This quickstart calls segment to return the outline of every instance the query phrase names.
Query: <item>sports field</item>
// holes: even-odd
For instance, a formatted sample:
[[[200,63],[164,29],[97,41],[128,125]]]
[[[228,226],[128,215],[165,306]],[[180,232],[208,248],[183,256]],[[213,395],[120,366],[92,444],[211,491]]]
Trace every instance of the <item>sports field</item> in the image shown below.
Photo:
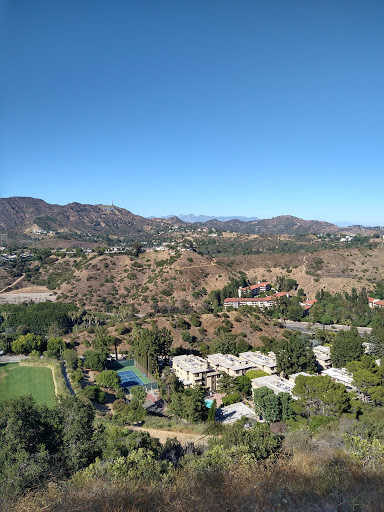
[[[122,386],[127,389],[133,386],[137,385],[148,384],[152,382],[148,379],[137,367],[133,365],[129,365],[124,367],[117,372],[120,377]]]
[[[17,363],[0,363],[0,402],[10,398],[15,398],[26,395],[32,395],[37,404],[45,404],[49,406],[55,406],[56,400],[52,375],[50,368],[44,367],[37,367],[21,366]]]

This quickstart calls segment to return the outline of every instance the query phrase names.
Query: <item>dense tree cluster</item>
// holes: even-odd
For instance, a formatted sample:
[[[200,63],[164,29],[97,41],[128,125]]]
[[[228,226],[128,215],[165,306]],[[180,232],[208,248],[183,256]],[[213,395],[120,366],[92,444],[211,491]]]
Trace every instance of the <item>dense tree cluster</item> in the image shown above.
[[[356,327],[352,327],[349,331],[339,331],[334,338],[331,347],[331,355],[333,366],[341,368],[345,367],[348,362],[359,360],[365,352],[362,343],[362,339],[360,336]]]
[[[316,359],[310,342],[307,336],[297,331],[293,332],[288,332],[285,338],[273,344],[272,349],[276,353],[277,371],[281,372],[285,375],[290,375],[304,371],[309,372],[315,372],[317,367],[316,364]]]
[[[261,387],[254,390],[254,396],[255,412],[261,416],[261,418],[268,422],[284,421],[290,419],[294,416],[291,405],[292,405],[293,401],[292,397],[287,393],[281,393],[275,394],[272,390],[267,387]]]
[[[142,328],[137,329],[134,333],[132,347],[136,358],[152,373],[156,372],[158,369],[158,357],[166,358],[169,356],[170,348],[172,344],[172,338],[171,333],[168,329],[164,328],[159,329],[157,325],[155,324],[152,329]]]
[[[55,325],[59,331],[65,333],[69,331],[74,324],[70,313],[77,309],[74,305],[57,302],[45,302],[43,303],[14,305],[8,304],[0,305],[0,330],[11,329],[15,329],[21,325],[25,326],[32,332],[36,334],[43,335],[47,334],[51,326]]]
[[[300,398],[291,405],[294,411],[307,416],[312,415],[318,415],[338,417],[343,413],[349,412],[352,406],[351,403],[352,397],[347,391],[345,385],[333,382],[331,378],[327,376],[315,376],[311,377],[300,375],[295,379],[295,385],[293,389],[293,394]]]
[[[207,420],[208,410],[204,398],[205,392],[202,386],[197,385],[190,388],[173,393],[170,398],[169,412],[175,415],[193,423]]]
[[[94,410],[91,404],[85,404],[75,397],[63,398],[53,410],[43,406],[37,406],[29,396],[18,399],[6,401],[0,404],[0,478],[3,495],[13,495],[22,492],[25,488],[38,485],[50,478],[78,470],[89,465],[101,451],[97,433],[93,425],[94,415]]]

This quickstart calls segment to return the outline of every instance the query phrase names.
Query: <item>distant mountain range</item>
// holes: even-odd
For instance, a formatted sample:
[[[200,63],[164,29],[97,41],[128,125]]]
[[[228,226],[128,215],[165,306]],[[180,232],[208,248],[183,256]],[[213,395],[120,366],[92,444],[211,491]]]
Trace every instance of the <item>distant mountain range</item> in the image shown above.
[[[262,219],[242,217],[222,217],[186,215],[148,219],[132,213],[126,209],[111,205],[97,205],[81,204],[76,202],[65,205],[50,204],[40,199],[28,197],[12,197],[8,198],[0,198],[0,233],[7,233],[11,238],[41,230],[62,233],[74,233],[95,236],[114,236],[134,240],[149,240],[161,233],[166,233],[168,228],[178,226],[208,227],[223,231],[230,231],[249,234],[293,235],[297,234],[304,235],[314,233],[333,233],[340,232],[341,228],[331,223],[313,220],[305,220],[288,215],[280,216],[269,219]],[[346,229],[349,231],[358,232],[368,231],[357,226]]]
[[[258,217],[231,216],[213,216],[205,215],[183,214],[178,215],[167,215],[159,218],[169,219],[170,218],[177,217],[181,220],[187,223],[202,223],[213,220],[217,220],[223,222],[234,220],[240,220],[246,222],[256,220],[258,220]],[[156,217],[150,217],[151,219]]]
[[[76,202],[65,205],[50,204],[40,199],[28,197],[11,197],[9,198],[0,198],[0,233],[7,233],[10,237],[18,235],[31,233],[37,230],[60,232],[73,232],[95,236],[103,235],[118,236],[135,239],[146,238],[160,228],[176,224],[185,225],[178,219],[155,219],[151,220],[132,213],[126,209],[111,205],[97,205],[81,204]]]

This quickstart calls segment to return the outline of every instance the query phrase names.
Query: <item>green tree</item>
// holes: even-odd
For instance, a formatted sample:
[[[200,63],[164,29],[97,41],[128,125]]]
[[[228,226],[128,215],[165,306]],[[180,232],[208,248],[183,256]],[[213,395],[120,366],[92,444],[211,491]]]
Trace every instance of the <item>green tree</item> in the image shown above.
[[[275,349],[277,365],[277,371],[282,372],[286,375],[302,372],[303,371],[311,372],[316,372],[316,359],[312,347],[307,339],[303,335],[296,331],[289,334],[289,338],[278,343]]]
[[[137,329],[134,333],[132,346],[135,356],[142,361],[149,371],[153,373],[158,370],[158,357],[162,357],[165,358],[169,356],[170,349],[173,340],[170,331],[165,328],[159,329],[156,324],[152,329],[143,328]]]
[[[35,350],[42,353],[45,344],[41,336],[31,333],[24,335],[20,335],[17,339],[13,341],[12,346],[12,351],[17,354],[28,354],[32,351]]]
[[[229,333],[221,333],[218,337],[213,340],[210,345],[210,353],[212,354],[216,353],[231,354],[235,355],[238,354],[237,343],[237,336],[233,334]]]
[[[171,396],[171,400],[169,410],[172,414],[183,418],[192,423],[194,423],[207,420],[208,410],[206,406],[204,397],[205,395],[204,387],[196,385],[191,388],[185,389],[184,393],[175,393]]]
[[[247,396],[251,394],[251,390],[252,388],[250,378],[246,375],[241,375],[243,376],[236,377],[234,381],[235,384],[240,392],[245,394]]]
[[[105,392],[101,390],[98,386],[88,385],[83,388],[82,393],[85,396],[91,400],[92,400],[96,401],[100,403],[105,403],[106,401],[106,396]]]
[[[347,370],[353,374],[353,383],[365,397],[370,397],[375,404],[378,405],[384,403],[384,367],[377,365],[374,357],[367,355],[363,355],[360,361],[353,361],[347,364]]]
[[[256,459],[266,459],[280,448],[282,440],[280,436],[272,433],[269,426],[265,424],[257,423],[250,429],[244,429],[242,422],[237,422],[233,425],[227,426],[220,437],[215,436],[208,440],[210,450],[215,447],[220,446],[227,451],[230,457],[230,464],[232,465],[238,456],[245,454],[250,454]]]
[[[294,417],[294,412],[292,408],[293,402],[294,404],[294,400],[292,397],[289,393],[282,392],[277,395],[279,400],[281,412],[281,419],[284,421],[288,420]]]
[[[218,389],[220,393],[230,394],[231,393],[236,391],[237,387],[235,383],[235,378],[224,372],[222,372],[219,380],[218,381]]]
[[[51,352],[57,357],[59,357],[63,352],[65,348],[65,342],[61,339],[63,338],[56,337],[52,337],[54,338],[49,338],[47,342],[47,351]]]
[[[348,362],[360,360],[363,355],[364,351],[361,338],[356,327],[351,327],[350,331],[339,331],[336,335],[331,346],[331,357],[334,366],[341,368],[346,366]]]
[[[84,353],[84,366],[92,370],[98,371],[102,371],[106,362],[107,358],[106,354],[104,352],[89,350]]]
[[[240,393],[236,392],[225,396],[222,398],[222,406],[225,406],[240,402],[242,401],[242,399]]]
[[[209,422],[214,422],[217,408],[217,403],[216,399],[214,399],[208,411],[207,420]]]
[[[272,390],[265,386],[254,390],[254,396],[255,412],[260,415],[268,422],[273,422],[281,420],[281,408],[278,397]]]
[[[62,356],[65,361],[67,365],[70,369],[77,369],[79,360],[78,355],[75,349],[66,349],[62,351]]]
[[[349,412],[351,408],[351,398],[343,384],[334,383],[329,376],[310,377],[299,375],[295,381],[295,385],[293,389],[293,394],[299,398],[292,406],[295,412],[306,415],[320,415],[338,417],[345,412]]]
[[[102,387],[104,388],[108,388],[116,390],[119,389],[120,385],[120,378],[117,372],[113,370],[104,370],[97,374],[95,379],[97,384]]]
[[[143,405],[146,399],[147,395],[147,393],[145,389],[141,386],[132,386],[134,387],[130,388],[130,393],[132,397],[132,400],[136,400],[139,405]]]
[[[73,396],[68,397],[62,397],[56,408],[56,425],[60,427],[62,442],[60,453],[62,461],[69,470],[77,470],[87,466],[94,458],[97,454],[97,447],[95,443],[95,436],[96,432],[93,425],[95,411],[91,404],[84,404],[81,400]]]

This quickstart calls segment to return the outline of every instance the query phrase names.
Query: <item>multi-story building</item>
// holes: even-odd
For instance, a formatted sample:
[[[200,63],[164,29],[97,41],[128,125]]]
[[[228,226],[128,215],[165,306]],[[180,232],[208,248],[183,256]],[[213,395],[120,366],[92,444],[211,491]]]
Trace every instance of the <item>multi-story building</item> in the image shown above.
[[[253,352],[245,352],[239,354],[239,358],[251,364],[257,369],[261,370],[269,374],[276,374],[277,370],[277,366],[276,357],[274,352],[270,352],[266,355],[259,351]]]
[[[330,347],[320,345],[313,348],[313,351],[315,355],[317,361],[320,367],[324,370],[325,370],[332,367],[332,362],[330,352]]]
[[[172,367],[177,377],[181,380],[185,387],[189,387],[196,384],[202,385],[211,391],[216,389],[217,380],[220,376],[220,372],[209,366],[209,362],[207,360],[197,356],[191,355],[181,355],[173,357],[172,362]]]
[[[210,365],[220,372],[224,372],[228,374],[233,377],[237,377],[245,374],[248,370],[255,369],[255,366],[243,360],[238,357],[231,355],[224,355],[220,353],[212,354],[207,356]]]
[[[224,299],[224,307],[232,307],[237,308],[240,306],[247,306],[258,307],[262,309],[269,308],[275,305],[282,296],[290,297],[291,295],[287,292],[278,292],[273,295],[265,297],[243,298],[228,298]]]

